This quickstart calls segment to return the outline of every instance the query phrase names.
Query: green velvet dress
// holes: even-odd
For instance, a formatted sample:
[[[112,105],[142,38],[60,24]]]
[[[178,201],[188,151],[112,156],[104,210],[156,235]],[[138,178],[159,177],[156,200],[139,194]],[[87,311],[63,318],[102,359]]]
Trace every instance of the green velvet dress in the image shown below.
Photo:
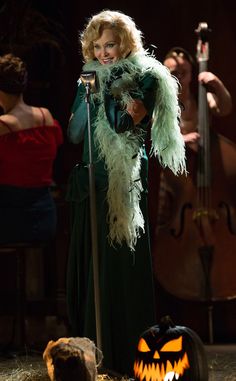
[[[132,85],[129,91],[132,97],[142,99],[148,113],[139,125],[134,128],[131,117],[124,111],[119,97],[111,94],[111,84],[123,74],[114,69],[109,79],[100,84],[100,96],[91,95],[90,109],[91,119],[91,136],[95,179],[99,266],[102,350],[104,358],[103,363],[104,367],[124,375],[132,376],[134,357],[136,347],[139,337],[144,330],[156,323],[155,316],[152,263],[151,259],[147,212],[147,186],[148,162],[145,150],[145,140],[152,116],[158,87],[158,80],[150,73],[143,74],[143,72],[135,77],[135,89]],[[89,163],[89,152],[85,90],[83,84],[79,83],[77,95],[72,110],[74,114],[69,126],[68,135],[70,140],[75,144],[83,141],[83,157],[81,162],[73,168],[70,178],[67,198],[71,207],[71,236],[67,274],[67,290],[68,312],[72,336],[88,337],[96,342],[96,325],[94,301],[94,290],[91,242],[88,163]],[[107,194],[109,181],[106,159],[102,156],[96,143],[95,132],[99,125],[96,120],[101,102],[105,105],[104,117],[109,128],[116,134],[122,134],[128,131],[134,136],[138,135],[137,142],[140,158],[140,176],[142,187],[140,194],[139,204],[144,220],[144,229],[138,233],[137,243],[133,249],[124,239],[121,244],[109,239],[108,206]],[[118,181],[122,182],[122,175]]]

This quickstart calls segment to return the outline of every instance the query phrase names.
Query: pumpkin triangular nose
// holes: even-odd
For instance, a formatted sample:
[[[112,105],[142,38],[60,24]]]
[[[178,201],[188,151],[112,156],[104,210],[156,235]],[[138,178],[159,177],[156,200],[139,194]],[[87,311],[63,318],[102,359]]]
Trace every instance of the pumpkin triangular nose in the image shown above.
[[[156,350],[153,357],[155,359],[159,359],[160,357],[158,351]]]

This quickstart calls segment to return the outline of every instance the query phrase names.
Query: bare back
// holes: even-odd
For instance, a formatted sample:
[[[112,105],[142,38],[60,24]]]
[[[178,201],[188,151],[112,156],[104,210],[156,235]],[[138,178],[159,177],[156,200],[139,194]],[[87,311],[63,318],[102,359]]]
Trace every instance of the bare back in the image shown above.
[[[34,128],[45,125],[49,126],[55,124],[52,116],[48,109],[44,108],[35,107],[27,105],[25,103],[21,103],[15,106],[9,113],[0,116],[0,135],[8,134],[13,131],[26,130],[24,129]]]

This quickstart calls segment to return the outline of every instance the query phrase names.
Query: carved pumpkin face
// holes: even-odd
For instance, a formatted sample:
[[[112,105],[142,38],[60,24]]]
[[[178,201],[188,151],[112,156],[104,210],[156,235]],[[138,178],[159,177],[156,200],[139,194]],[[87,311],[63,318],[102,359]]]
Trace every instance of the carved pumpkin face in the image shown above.
[[[188,328],[179,326],[174,326],[171,320],[162,320],[161,324],[150,328],[142,334],[139,340],[136,352],[136,356],[134,364],[134,376],[137,381],[173,381],[177,380],[194,381],[208,381],[207,363],[202,343],[196,334]],[[172,326],[169,325],[171,321]]]

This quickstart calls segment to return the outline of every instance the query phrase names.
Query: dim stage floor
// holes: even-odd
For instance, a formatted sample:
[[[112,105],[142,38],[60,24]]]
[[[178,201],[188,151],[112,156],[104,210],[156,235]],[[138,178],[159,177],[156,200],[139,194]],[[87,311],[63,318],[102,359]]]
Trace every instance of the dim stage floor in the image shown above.
[[[0,381],[49,381],[45,364],[40,353],[28,356],[27,353],[22,356],[17,356],[12,359],[0,358]],[[209,381],[236,381],[236,345],[210,345],[205,347],[208,359],[209,369]],[[104,377],[98,376],[103,380],[110,377]]]
[[[210,345],[205,347],[208,359],[209,369],[209,381],[236,381],[236,345]]]

